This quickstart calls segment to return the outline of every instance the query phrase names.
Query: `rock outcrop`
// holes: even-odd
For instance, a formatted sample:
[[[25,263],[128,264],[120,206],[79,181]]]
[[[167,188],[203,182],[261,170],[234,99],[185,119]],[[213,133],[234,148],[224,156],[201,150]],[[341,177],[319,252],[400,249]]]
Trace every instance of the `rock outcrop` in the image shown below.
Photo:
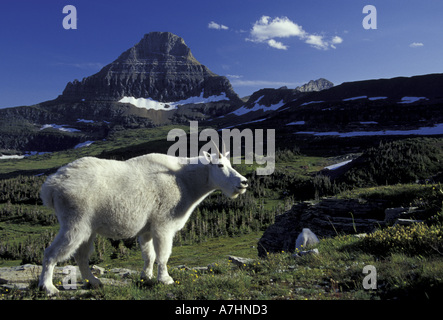
[[[350,234],[367,233],[384,224],[384,210],[383,202],[367,202],[356,199],[352,199],[346,200],[329,198],[323,200],[316,204],[312,202],[303,202],[295,205],[288,211],[276,217],[275,224],[269,227],[265,232],[259,242],[257,247],[259,256],[265,256],[267,252],[294,252],[297,237],[304,228],[308,228],[320,238],[331,237],[341,233]]]
[[[42,265],[25,264],[20,266],[4,267],[0,268],[0,290],[8,291],[13,289],[26,290],[30,287],[37,286],[38,280],[42,270]],[[85,288],[88,286],[82,281],[80,272],[78,266],[67,265],[67,266],[54,268],[54,278],[59,280],[56,284],[61,290],[75,290]],[[105,285],[121,286],[128,285],[131,281],[127,278],[133,274],[139,274],[139,272],[124,268],[115,268],[107,270],[103,268],[94,265],[90,269],[95,276],[99,277],[101,282]],[[118,279],[113,279],[102,277],[106,274]]]
[[[269,227],[264,233],[257,246],[259,256],[266,256],[267,253],[279,252],[283,251],[288,252],[294,252],[297,238],[304,228],[309,228],[314,234],[320,238],[332,237],[341,234],[364,234],[369,233],[378,228],[388,225],[402,224],[405,225],[418,222],[415,218],[420,216],[425,211],[417,207],[403,208],[388,208],[385,201],[381,200],[373,200],[369,201],[357,199],[346,199],[326,198],[317,203],[308,201],[299,203],[295,205],[288,211],[276,217],[274,224]]]
[[[334,86],[334,84],[328,80],[323,78],[321,78],[316,80],[312,80],[305,84],[301,86],[296,88],[299,92],[314,92],[321,91],[327,89],[328,89]]]

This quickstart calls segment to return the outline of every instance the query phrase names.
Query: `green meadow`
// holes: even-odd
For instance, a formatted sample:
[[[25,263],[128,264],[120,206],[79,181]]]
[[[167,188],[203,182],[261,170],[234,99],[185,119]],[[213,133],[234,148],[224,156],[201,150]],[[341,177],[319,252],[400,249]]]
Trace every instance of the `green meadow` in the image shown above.
[[[250,182],[250,188],[245,195],[234,200],[227,199],[217,192],[208,197],[196,210],[186,225],[175,237],[172,255],[169,261],[170,272],[176,283],[169,286],[141,279],[139,275],[131,275],[127,286],[105,286],[97,289],[70,291],[62,291],[58,299],[96,299],[111,300],[144,299],[181,300],[185,299],[294,300],[331,300],[440,299],[443,291],[443,186],[439,183],[443,170],[443,138],[412,138],[385,143],[364,150],[357,165],[333,180],[320,170],[337,161],[328,156],[302,154],[295,145],[277,149],[275,154],[276,168],[273,175],[259,177],[254,173],[257,165],[241,164],[235,166]],[[58,223],[52,212],[41,204],[39,189],[47,176],[61,166],[83,156],[93,156],[121,160],[151,152],[166,152],[172,143],[166,141],[166,134],[172,127],[116,131],[104,141],[97,141],[87,147],[13,160],[0,160],[0,267],[11,266],[28,263],[41,264],[44,249],[50,244],[58,229]],[[392,206],[415,206],[425,209],[424,222],[406,226],[388,226],[364,237],[342,234],[322,239],[316,246],[320,254],[294,257],[295,252],[272,253],[262,259],[257,256],[257,243],[267,227],[274,223],[276,216],[286,211],[296,202],[308,200],[316,201],[324,197],[371,199],[382,199]],[[111,240],[99,236],[90,262],[106,269],[120,267],[141,271],[143,263],[136,239]],[[37,278],[29,290],[0,288],[1,299],[48,299],[37,287]],[[363,268],[369,265],[377,270],[377,289],[366,289]],[[253,259],[243,265],[234,264],[228,256],[238,256]],[[73,264],[72,259],[63,264]]]

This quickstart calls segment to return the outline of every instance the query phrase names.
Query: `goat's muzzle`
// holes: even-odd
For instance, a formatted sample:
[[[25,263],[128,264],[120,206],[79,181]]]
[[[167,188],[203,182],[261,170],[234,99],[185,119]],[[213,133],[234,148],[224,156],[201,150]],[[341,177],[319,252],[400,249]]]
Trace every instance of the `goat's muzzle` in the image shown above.
[[[248,182],[247,180],[243,180],[240,182],[240,186],[237,187],[238,190],[241,191],[242,194],[248,186]]]

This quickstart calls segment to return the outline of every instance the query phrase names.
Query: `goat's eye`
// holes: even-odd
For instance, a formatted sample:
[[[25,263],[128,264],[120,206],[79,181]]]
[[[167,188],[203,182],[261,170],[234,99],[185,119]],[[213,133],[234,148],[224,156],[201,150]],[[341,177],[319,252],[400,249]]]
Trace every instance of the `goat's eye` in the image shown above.
[[[218,165],[219,168],[223,168],[225,166],[222,164],[218,164]]]

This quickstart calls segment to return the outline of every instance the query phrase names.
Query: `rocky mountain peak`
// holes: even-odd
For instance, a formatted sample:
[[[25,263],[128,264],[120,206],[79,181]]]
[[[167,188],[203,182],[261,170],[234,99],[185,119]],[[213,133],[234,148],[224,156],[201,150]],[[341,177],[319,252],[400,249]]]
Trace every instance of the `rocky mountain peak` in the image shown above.
[[[60,98],[66,100],[93,100],[118,101],[124,97],[147,98],[162,102],[173,102],[201,96],[206,97],[224,95],[234,103],[239,103],[240,99],[234,91],[227,77],[218,76],[196,60],[182,38],[169,32],[152,32],[147,34],[135,45],[121,54],[115,61],[109,64],[97,73],[80,81],[69,82]]]
[[[178,59],[186,61],[198,63],[198,62],[193,56],[189,47],[187,46],[182,38],[169,32],[150,32],[152,33],[145,34],[141,41],[121,55],[117,60],[120,61],[140,61],[148,59]]]
[[[334,84],[328,80],[323,78],[321,78],[316,80],[312,80],[305,84],[301,86],[296,88],[298,91],[303,92],[308,92],[321,91],[327,89],[328,89],[334,86]]]

